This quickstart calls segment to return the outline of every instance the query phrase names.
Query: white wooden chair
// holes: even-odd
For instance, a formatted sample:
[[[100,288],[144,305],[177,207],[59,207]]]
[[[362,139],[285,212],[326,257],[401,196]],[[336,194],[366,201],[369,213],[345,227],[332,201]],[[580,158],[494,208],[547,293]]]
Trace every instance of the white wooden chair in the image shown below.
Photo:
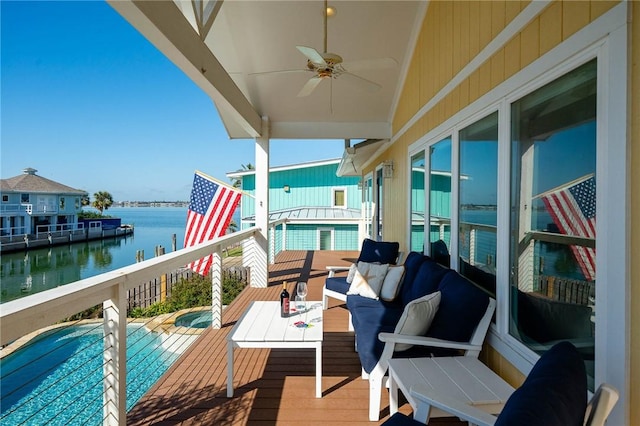
[[[494,298],[489,298],[489,302],[486,310],[468,342],[457,342],[444,340],[421,336],[413,336],[390,333],[379,333],[379,339],[385,343],[382,355],[373,370],[368,375],[363,371],[363,377],[369,380],[370,393],[369,412],[369,417],[370,421],[375,421],[379,420],[380,400],[383,386],[386,386],[386,374],[388,369],[389,361],[393,356],[396,344],[404,343],[416,346],[420,346],[463,350],[465,356],[472,356],[477,358],[482,350],[482,346],[484,341],[496,307],[496,302]]]
[[[499,416],[495,416],[484,411],[476,407],[466,404],[458,400],[441,395],[434,396],[435,390],[422,387],[416,387],[411,389],[411,395],[417,401],[418,407],[417,411],[423,411],[422,408],[427,406],[442,409],[467,422],[471,425],[482,426],[494,426]],[[619,397],[618,391],[609,384],[603,383],[598,388],[589,402],[586,410],[584,421],[584,426],[604,426],[608,417],[616,403]],[[406,422],[396,420],[394,424],[402,424],[411,425],[416,423],[416,420],[407,417]],[[414,417],[418,419],[422,417],[418,414]]]

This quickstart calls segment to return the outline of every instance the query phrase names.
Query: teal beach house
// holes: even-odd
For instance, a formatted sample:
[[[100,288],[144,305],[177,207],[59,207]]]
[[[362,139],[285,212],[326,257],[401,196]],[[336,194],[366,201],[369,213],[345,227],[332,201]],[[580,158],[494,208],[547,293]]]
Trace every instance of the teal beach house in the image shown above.
[[[278,224],[270,231],[278,249],[285,248],[291,250],[358,250],[362,238],[366,237],[361,217],[362,191],[359,185],[361,177],[338,177],[336,173],[341,159],[332,159],[269,168],[269,222]],[[255,169],[226,173],[229,178],[239,183],[244,193],[240,204],[241,216],[240,230],[255,226],[255,202],[253,197],[256,187]]]

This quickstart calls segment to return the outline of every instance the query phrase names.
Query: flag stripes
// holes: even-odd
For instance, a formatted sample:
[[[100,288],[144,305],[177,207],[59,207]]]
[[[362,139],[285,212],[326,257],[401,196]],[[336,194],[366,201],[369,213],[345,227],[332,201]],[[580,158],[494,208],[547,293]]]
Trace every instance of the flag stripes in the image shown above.
[[[206,175],[196,172],[194,180],[188,212],[184,244],[185,247],[196,245],[220,236],[224,235],[241,197],[241,193],[234,188],[214,181]],[[199,274],[207,275],[212,263],[212,256],[210,255],[190,263],[188,267]]]
[[[541,197],[555,224],[563,234],[595,239],[596,235],[595,222],[595,178],[592,174],[577,181],[545,194]],[[595,249],[588,247],[572,245],[571,249],[586,279],[590,281],[595,280]]]

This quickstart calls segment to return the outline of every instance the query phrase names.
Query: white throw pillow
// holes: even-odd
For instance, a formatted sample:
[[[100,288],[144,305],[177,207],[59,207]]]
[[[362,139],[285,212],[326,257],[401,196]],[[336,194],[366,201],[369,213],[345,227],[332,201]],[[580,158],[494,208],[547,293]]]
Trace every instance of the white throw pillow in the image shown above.
[[[404,266],[400,265],[401,266],[390,266],[384,279],[381,290],[379,295],[380,299],[390,302],[395,299],[399,291],[401,282],[404,275],[405,270]]]
[[[347,283],[351,284],[355,275],[355,273],[357,269],[357,265],[355,263],[350,266],[346,280]]]
[[[357,268],[353,280],[347,293],[349,295],[360,295],[368,298],[377,299],[389,266],[388,264],[378,264],[362,262],[358,262]]]
[[[438,291],[414,300],[406,305],[402,315],[396,326],[394,333],[398,334],[416,336],[421,336],[425,334],[429,328],[438,309],[441,297],[441,293]],[[395,351],[405,351],[414,345],[406,344],[395,344]]]

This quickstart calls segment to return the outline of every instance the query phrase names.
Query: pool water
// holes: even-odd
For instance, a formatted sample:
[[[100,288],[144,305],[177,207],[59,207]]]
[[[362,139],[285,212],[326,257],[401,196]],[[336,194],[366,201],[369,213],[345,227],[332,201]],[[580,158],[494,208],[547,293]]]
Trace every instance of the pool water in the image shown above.
[[[206,328],[210,326],[212,322],[212,312],[209,310],[205,311],[199,311],[187,313],[180,316],[176,318],[175,323],[176,326],[180,326],[194,328]]]
[[[7,425],[77,424],[81,425],[102,424],[103,412],[102,392],[103,388],[103,330],[102,323],[68,327],[45,334],[0,361],[0,424]],[[195,338],[195,336],[175,337],[150,332],[141,324],[127,325],[127,410],[131,409],[140,398],[160,377]]]

